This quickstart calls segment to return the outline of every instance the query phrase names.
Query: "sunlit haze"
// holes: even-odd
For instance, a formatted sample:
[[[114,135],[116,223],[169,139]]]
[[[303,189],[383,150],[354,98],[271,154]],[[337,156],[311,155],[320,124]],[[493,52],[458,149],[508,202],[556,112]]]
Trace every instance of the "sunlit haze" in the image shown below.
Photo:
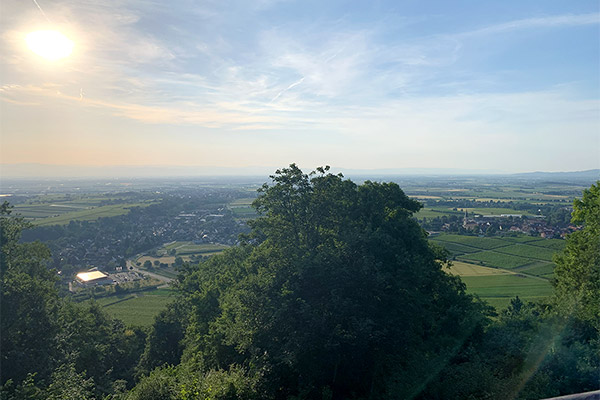
[[[69,56],[72,52],[74,43],[60,32],[47,30],[30,32],[26,37],[26,43],[32,51],[42,57],[52,61],[60,60]]]
[[[441,168],[501,172],[586,170],[600,167],[599,38],[600,4],[595,1],[420,2],[416,1],[345,2],[299,1],[194,2],[128,1],[79,2],[74,0],[38,1],[42,12],[30,1],[9,0],[2,2],[0,48],[1,163],[15,171],[15,164],[42,164],[83,172],[85,168],[126,167],[263,167],[269,171],[294,162],[307,169],[326,164],[347,169],[380,170]]]

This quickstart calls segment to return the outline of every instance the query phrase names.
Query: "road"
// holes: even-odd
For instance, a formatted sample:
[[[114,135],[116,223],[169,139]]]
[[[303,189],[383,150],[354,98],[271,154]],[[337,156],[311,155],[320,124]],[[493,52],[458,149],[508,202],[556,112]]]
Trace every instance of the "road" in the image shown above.
[[[126,263],[128,271],[129,270],[134,271],[146,276],[148,276],[159,280],[165,283],[165,286],[167,286],[174,280],[171,278],[167,277],[151,272],[144,270],[138,268],[133,261],[129,260],[128,259]]]

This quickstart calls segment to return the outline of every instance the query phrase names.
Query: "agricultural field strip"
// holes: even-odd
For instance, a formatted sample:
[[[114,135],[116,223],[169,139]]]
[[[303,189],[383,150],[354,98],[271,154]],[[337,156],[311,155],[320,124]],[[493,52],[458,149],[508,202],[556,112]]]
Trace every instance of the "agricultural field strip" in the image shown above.
[[[492,268],[497,268],[512,273],[521,274],[529,277],[546,281],[550,279],[552,274],[551,272],[539,275],[535,275],[528,272],[527,268],[532,262],[530,261],[539,261],[548,263],[548,265],[554,265],[551,263],[544,259],[538,259],[531,257],[527,257],[515,256],[509,253],[503,253],[495,250],[515,245],[515,243],[511,242],[504,246],[497,247],[492,249],[484,249],[462,243],[440,240],[437,237],[430,240],[439,242],[442,246],[445,242],[449,244],[456,244],[474,249],[474,252],[461,255],[458,257],[462,262],[471,263],[475,261],[481,261],[486,262],[486,260],[478,260],[477,256],[469,258],[469,256],[479,253],[490,252],[496,252],[503,256],[513,256],[517,258],[522,258],[525,262],[512,268],[512,270],[493,265]],[[541,266],[537,265],[538,269]]]
[[[475,240],[479,239],[483,239],[480,243],[486,240],[495,240],[497,244],[499,240],[503,243],[493,247],[478,247],[471,244],[467,244],[465,240],[458,241],[449,239],[443,239],[450,235],[441,235],[437,236],[431,238],[430,240],[440,241],[442,242],[455,243],[464,246],[470,247],[479,251],[496,249],[498,248],[507,247],[515,244],[513,243],[507,242],[503,240],[499,239],[491,238],[481,238],[474,236],[459,236],[465,238],[474,239],[468,242],[472,243]]]
[[[458,243],[452,242],[436,241],[438,240],[431,239],[430,241],[444,247],[454,255],[461,255],[467,253],[472,253],[477,252],[482,250],[471,246],[463,245]]]
[[[460,260],[465,260],[473,262],[482,262],[489,266],[500,268],[511,269],[530,263],[531,260],[522,257],[490,251],[482,251],[480,252],[468,254],[456,257]]]
[[[457,262],[470,266],[482,268],[486,268],[493,269],[501,271],[506,274],[519,275],[548,282],[549,279],[542,276],[534,275],[519,269],[520,268],[525,268],[528,264],[522,266],[517,268],[510,269],[494,266],[483,266],[473,263],[473,260],[462,258]],[[546,275],[548,274],[543,274]],[[477,275],[472,275],[475,276]]]
[[[150,292],[137,296],[129,297],[121,301],[113,301],[108,304],[101,304],[110,314],[122,320],[129,325],[139,325],[146,326],[151,325],[155,317],[172,299],[170,295],[165,293],[159,289],[155,292]]]
[[[505,244],[494,247],[485,248],[483,247],[478,247],[472,244],[468,244],[463,241],[457,241],[449,239],[443,239],[448,236],[435,236],[430,239],[431,241],[438,242],[457,244],[460,246],[464,246],[475,249],[476,251],[495,251],[500,253],[512,255],[544,261],[552,261],[552,259],[529,256],[502,251],[501,250],[509,247],[518,246],[532,246],[543,249],[555,250],[553,254],[561,250],[554,247],[558,247],[558,242],[550,242],[547,246],[543,246],[535,243],[545,241],[545,239],[535,240],[538,239],[533,237],[531,241],[523,242],[510,241],[506,239],[495,239],[505,242]],[[475,238],[477,237],[463,236],[467,238]],[[478,238],[481,239],[488,239],[486,238]]]
[[[511,267],[510,269],[507,267],[498,266],[498,264],[494,264],[494,260],[490,261],[487,257],[470,258],[463,256],[457,257],[460,262],[472,263],[476,261],[481,261],[487,264],[488,267],[500,269],[506,271],[512,272],[513,274],[520,275],[540,280],[548,281],[550,279],[543,276],[548,274],[535,275],[527,271],[527,266],[532,263],[529,261],[523,264],[513,263],[515,266]],[[496,253],[502,257],[502,264],[506,266],[506,254]]]
[[[515,244],[510,246],[498,248],[491,250],[499,253],[512,255],[536,260],[552,262],[552,258],[555,253],[553,250],[545,247],[537,246],[532,246],[525,244]]]
[[[483,297],[514,297],[515,295],[531,297],[545,296],[551,294],[552,289],[548,280],[540,279],[536,281],[532,281],[525,277],[514,274],[512,275],[503,275],[473,276],[461,278],[467,285],[468,290],[476,293]]]
[[[101,206],[89,209],[64,213],[56,217],[49,217],[35,221],[34,222],[35,225],[56,225],[65,224],[73,220],[94,220],[104,216],[113,216],[122,215],[128,213],[130,208],[135,207],[143,207],[149,205],[142,203],[128,203],[126,204],[122,204]]]

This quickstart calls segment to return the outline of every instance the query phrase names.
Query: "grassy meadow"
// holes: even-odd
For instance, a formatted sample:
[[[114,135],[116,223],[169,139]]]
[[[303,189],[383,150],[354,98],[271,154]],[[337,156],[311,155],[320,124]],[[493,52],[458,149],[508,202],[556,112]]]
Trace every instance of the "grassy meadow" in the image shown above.
[[[172,290],[168,289],[157,289],[152,291],[133,294],[127,294],[116,296],[112,296],[96,300],[110,315],[121,320],[127,325],[146,326],[151,325],[155,317],[172,299]]]

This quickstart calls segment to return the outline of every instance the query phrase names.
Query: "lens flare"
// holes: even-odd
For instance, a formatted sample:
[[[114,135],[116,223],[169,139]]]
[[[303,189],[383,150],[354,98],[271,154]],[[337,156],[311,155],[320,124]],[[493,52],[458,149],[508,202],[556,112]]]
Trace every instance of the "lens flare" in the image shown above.
[[[29,48],[38,55],[50,61],[56,61],[68,57],[72,52],[75,43],[58,31],[48,30],[41,30],[27,34],[25,39]]]

